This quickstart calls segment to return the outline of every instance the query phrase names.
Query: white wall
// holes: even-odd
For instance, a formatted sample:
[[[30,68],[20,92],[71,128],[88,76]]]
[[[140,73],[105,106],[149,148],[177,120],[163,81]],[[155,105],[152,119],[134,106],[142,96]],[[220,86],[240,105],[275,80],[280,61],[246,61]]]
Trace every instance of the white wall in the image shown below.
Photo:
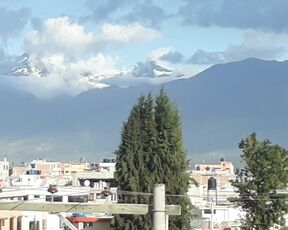
[[[46,229],[51,229],[56,230],[60,229],[59,230],[63,228],[60,228],[60,218],[55,214],[48,214],[47,219],[47,225]]]
[[[234,222],[240,220],[241,216],[242,214],[243,216],[243,212],[239,209],[231,207],[221,207],[217,206],[212,208],[215,210],[215,214],[213,211],[213,221],[215,225],[219,224],[223,222]],[[210,210],[210,207],[206,207],[208,208],[202,209],[202,218],[210,221],[211,217],[211,213],[207,214],[206,214],[204,210]]]

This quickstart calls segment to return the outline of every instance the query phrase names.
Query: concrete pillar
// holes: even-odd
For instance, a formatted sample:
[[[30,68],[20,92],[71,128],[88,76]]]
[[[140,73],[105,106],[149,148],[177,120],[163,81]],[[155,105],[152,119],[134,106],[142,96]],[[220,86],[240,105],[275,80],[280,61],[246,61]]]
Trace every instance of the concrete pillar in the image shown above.
[[[165,185],[163,184],[155,184],[153,198],[153,230],[165,230],[166,228],[166,219],[165,200]]]

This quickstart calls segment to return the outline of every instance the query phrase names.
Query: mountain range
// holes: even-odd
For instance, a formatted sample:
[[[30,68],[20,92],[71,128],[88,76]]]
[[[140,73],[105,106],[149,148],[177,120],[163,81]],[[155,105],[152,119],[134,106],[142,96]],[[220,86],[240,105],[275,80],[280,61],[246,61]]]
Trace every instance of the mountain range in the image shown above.
[[[65,78],[66,85],[70,88],[78,93],[82,91],[86,91],[87,89],[102,88],[116,85],[121,87],[125,87],[136,84],[147,82],[152,83],[165,82],[178,79],[185,75],[162,66],[155,60],[151,59],[147,59],[146,61],[137,63],[132,69],[114,71],[114,73],[107,74],[101,74],[90,71],[84,71],[75,76],[69,78]],[[3,76],[24,78],[32,80],[34,78],[49,78],[49,74],[56,75],[62,74],[58,72],[55,73],[55,68],[47,66],[40,61],[30,57],[28,53],[25,53],[18,57],[11,58],[10,62],[0,65],[0,70]],[[49,68],[52,72],[50,74]],[[84,87],[85,89],[80,89]]]
[[[0,80],[0,105],[1,109],[0,122],[0,153],[16,162],[30,160],[34,158],[44,158],[50,160],[77,160],[81,158],[98,161],[103,157],[113,157],[113,152],[119,144],[122,124],[127,118],[132,106],[140,95],[150,92],[156,95],[163,86],[179,110],[182,120],[184,139],[188,155],[192,162],[207,161],[216,161],[223,157],[239,164],[240,154],[237,147],[240,140],[255,131],[260,138],[269,138],[273,142],[287,147],[288,111],[288,94],[287,90],[288,84],[288,61],[268,61],[250,58],[242,61],[215,65],[190,78],[174,80],[160,85],[145,83],[125,87],[125,88],[114,85],[100,89],[93,89],[74,96],[59,96],[45,100],[38,98],[27,92],[10,87],[4,81]],[[151,68],[138,68],[143,72],[141,76],[152,77]],[[170,72],[157,66],[158,72],[165,76]],[[156,62],[151,66],[155,69]],[[135,77],[138,70],[134,71]]]

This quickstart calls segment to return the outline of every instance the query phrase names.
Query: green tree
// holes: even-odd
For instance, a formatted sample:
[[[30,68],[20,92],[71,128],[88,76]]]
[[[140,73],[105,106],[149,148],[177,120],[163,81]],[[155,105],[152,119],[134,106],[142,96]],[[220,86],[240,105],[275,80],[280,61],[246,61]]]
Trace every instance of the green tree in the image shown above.
[[[146,110],[147,98],[141,95],[138,102],[132,109],[129,117],[126,123],[124,123],[122,131],[121,142],[117,151],[115,152],[117,156],[117,160],[115,177],[118,183],[119,189],[123,191],[132,191],[137,192],[142,191],[143,184],[149,175],[145,175],[148,171],[145,165],[145,161],[147,161],[146,156],[144,156],[144,142],[142,141],[144,133],[142,126],[147,123],[146,118],[144,114],[149,113]],[[135,215],[120,215],[115,217],[115,227],[120,230],[122,229],[129,230],[143,229],[144,230],[149,229],[149,222],[147,225],[147,216]],[[148,203],[147,198],[136,195],[119,195],[119,203]]]
[[[156,183],[165,183],[166,187],[166,194],[177,194],[184,195],[187,193],[189,185],[189,175],[187,172],[188,162],[186,159],[186,154],[184,148],[182,131],[180,117],[176,108],[171,102],[166,92],[162,89],[156,98],[155,115],[155,125],[157,140],[157,148],[153,157],[154,174]],[[167,196],[167,204],[177,204],[181,205],[181,216],[173,216],[169,217],[169,229],[179,229],[186,230],[190,229],[190,212],[192,207],[190,201],[186,196],[180,197]]]
[[[115,177],[119,185],[119,190],[137,192],[152,193],[155,183],[165,183],[167,193],[173,194],[184,195],[180,197],[167,196],[167,204],[180,204],[182,207],[182,215],[178,217],[169,217],[169,229],[173,230],[184,229],[190,229],[190,214],[191,204],[189,199],[185,196],[187,192],[189,184],[189,176],[187,172],[187,166],[186,155],[184,150],[180,118],[176,109],[165,92],[162,90],[155,100],[151,95],[139,97],[138,103],[133,108],[127,121],[124,123],[122,131],[121,142],[116,152],[117,160]],[[146,215],[120,215],[115,218],[115,225],[116,229],[124,229],[139,230],[152,229],[152,217],[150,213]],[[139,203],[152,204],[152,196],[137,195],[120,195],[119,202],[126,203]]]
[[[240,142],[239,147],[243,152],[241,157],[245,164],[244,169],[236,171],[236,177],[232,182],[232,184],[237,190],[240,196],[233,201],[246,212],[246,216],[242,221],[242,229],[268,230],[274,224],[282,224],[283,219],[283,215],[287,210],[287,206],[281,196],[275,194],[275,190],[286,188],[288,180],[288,171],[287,150],[277,145],[273,145],[269,140],[258,141],[255,132]]]

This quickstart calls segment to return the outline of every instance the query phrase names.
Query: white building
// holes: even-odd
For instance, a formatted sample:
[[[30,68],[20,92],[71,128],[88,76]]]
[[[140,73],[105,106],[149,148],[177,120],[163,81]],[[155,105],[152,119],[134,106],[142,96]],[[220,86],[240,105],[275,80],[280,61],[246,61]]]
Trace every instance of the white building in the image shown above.
[[[33,229],[42,230],[53,229],[57,230],[64,229],[64,226],[69,227],[74,230],[79,229],[91,229],[89,230],[99,229],[108,230],[109,228],[112,217],[103,213],[85,215],[80,218],[76,217],[71,213],[54,213],[31,211],[0,211],[0,229],[16,229],[29,230]],[[52,190],[56,193],[52,193],[50,187],[41,187],[21,186],[23,187],[3,188],[3,190],[0,194],[0,201],[11,202],[28,202],[44,204],[48,202],[68,204],[69,203],[75,203],[75,206],[80,203],[111,203],[113,202],[106,198],[110,196],[93,199],[95,197],[91,187],[60,187],[50,186],[55,190]]]
[[[0,188],[7,186],[9,186],[10,182],[9,176],[10,168],[10,164],[6,157],[4,157],[3,161],[0,161]]]
[[[213,204],[213,205],[207,203],[207,205],[200,208],[202,212],[202,229],[205,230],[210,230],[213,225],[213,230],[240,230],[240,223],[241,215],[244,215],[243,214],[240,210],[240,209],[235,208],[230,205],[223,205],[219,206],[214,203]]]
[[[201,210],[202,214],[202,230],[211,229],[211,222],[215,230],[235,230],[239,228],[241,216],[241,211],[233,206],[228,200],[229,197],[237,197],[235,190],[231,185],[230,180],[235,177],[234,172],[234,167],[232,163],[221,159],[219,164],[196,164],[194,170],[192,170],[190,175],[197,183],[197,185],[192,184],[189,186],[188,195],[190,197],[192,204],[196,206]],[[211,204],[213,204],[213,208],[211,208]]]

